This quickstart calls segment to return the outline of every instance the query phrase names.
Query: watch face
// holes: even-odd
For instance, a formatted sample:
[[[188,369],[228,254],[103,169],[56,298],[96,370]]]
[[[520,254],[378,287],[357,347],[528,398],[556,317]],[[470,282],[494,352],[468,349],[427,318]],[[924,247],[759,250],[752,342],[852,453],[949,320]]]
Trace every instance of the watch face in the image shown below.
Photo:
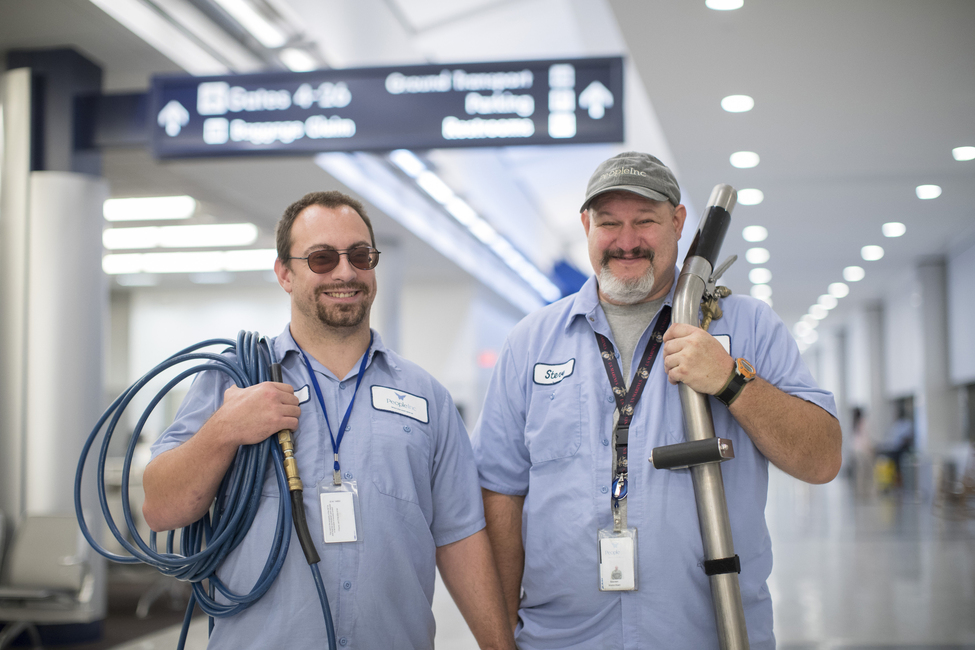
[[[736,361],[736,367],[739,374],[743,376],[746,380],[750,380],[754,378],[756,374],[754,367],[749,362],[743,358],[738,358]]]

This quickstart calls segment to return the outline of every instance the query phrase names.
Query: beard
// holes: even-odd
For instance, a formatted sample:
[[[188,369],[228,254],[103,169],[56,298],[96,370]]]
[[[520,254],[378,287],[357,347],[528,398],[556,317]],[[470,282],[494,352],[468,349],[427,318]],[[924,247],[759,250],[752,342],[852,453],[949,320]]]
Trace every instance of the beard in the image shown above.
[[[315,314],[320,322],[327,327],[338,328],[353,328],[359,326],[367,316],[372,303],[369,286],[361,282],[352,282],[347,284],[318,287],[315,292]],[[353,304],[337,305],[326,305],[318,301],[319,295],[329,292],[345,292],[348,291],[360,291],[366,299]]]
[[[603,255],[601,266],[598,276],[598,285],[602,293],[612,301],[623,304],[635,304],[641,302],[649,296],[654,286],[655,276],[652,265],[654,253],[650,248],[636,248],[628,255],[621,249],[609,249]],[[641,277],[630,279],[622,279],[615,276],[609,267],[610,259],[634,259],[646,258],[651,264]]]

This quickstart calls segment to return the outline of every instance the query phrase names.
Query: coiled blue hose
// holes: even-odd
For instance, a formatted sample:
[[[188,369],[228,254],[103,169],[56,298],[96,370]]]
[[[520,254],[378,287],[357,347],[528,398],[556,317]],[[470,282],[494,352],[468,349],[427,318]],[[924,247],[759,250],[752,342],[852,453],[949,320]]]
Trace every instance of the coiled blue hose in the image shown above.
[[[177,648],[183,649],[194,606],[198,605],[209,616],[211,631],[214,617],[232,616],[249,606],[264,595],[278,575],[291,545],[292,507],[283,466],[283,454],[273,436],[256,445],[241,446],[217,493],[212,516],[208,512],[198,521],[182,529],[179,552],[173,552],[175,531],[168,531],[164,550],[159,550],[156,533],[152,531],[148,544],[141,537],[129,508],[129,479],[134,452],[148,418],[165,395],[186,378],[209,369],[226,373],[240,389],[270,380],[270,367],[276,360],[272,347],[257,333],[240,331],[235,342],[225,339],[210,339],[181,350],[152,369],[120,395],[102,415],[85,442],[76,472],[74,497],[76,513],[81,531],[94,550],[111,561],[126,564],[146,563],[162,573],[191,583],[192,589]],[[225,557],[241,543],[255,518],[269,460],[273,466],[279,491],[277,519],[272,545],[263,569],[252,590],[246,594],[233,593],[215,574]],[[123,412],[134,398],[151,380],[174,366],[197,361],[203,362],[180,372],[155,395],[140,417],[129,442],[122,469],[121,492],[123,518],[134,544],[121,532],[110,511],[105,487],[105,466],[110,442]],[[97,464],[97,491],[103,516],[114,537],[131,556],[113,554],[99,546],[90,533],[82,511],[81,490],[83,474],[89,453],[103,427],[105,429]],[[325,619],[329,650],[335,650],[335,636],[328,602],[318,564],[310,564]],[[223,355],[199,350],[211,346],[226,346]],[[218,591],[228,603],[215,600]],[[207,580],[208,588],[203,587],[202,580]]]

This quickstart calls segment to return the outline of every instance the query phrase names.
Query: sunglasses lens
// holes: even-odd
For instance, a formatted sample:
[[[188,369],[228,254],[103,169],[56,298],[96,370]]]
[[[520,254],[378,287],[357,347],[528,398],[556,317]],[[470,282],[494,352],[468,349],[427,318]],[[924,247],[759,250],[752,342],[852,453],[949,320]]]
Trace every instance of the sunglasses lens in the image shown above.
[[[327,273],[334,269],[338,264],[339,258],[339,253],[334,250],[321,250],[310,254],[308,258],[308,263],[310,268],[314,273],[319,274]]]
[[[350,262],[353,266],[361,270],[369,270],[375,267],[378,260],[378,255],[373,255],[371,249],[365,248],[356,248],[348,251],[347,255]]]

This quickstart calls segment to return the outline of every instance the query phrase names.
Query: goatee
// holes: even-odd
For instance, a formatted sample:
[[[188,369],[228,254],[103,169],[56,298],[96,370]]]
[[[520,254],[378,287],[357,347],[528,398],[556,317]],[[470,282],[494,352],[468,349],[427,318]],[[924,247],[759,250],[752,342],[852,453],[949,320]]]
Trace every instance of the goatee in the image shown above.
[[[638,248],[633,250],[628,254],[620,249],[614,249],[608,250],[604,253],[598,279],[599,289],[608,298],[616,303],[627,304],[636,304],[646,299],[654,287],[655,277],[652,265],[655,253],[649,248]],[[641,277],[630,279],[622,279],[615,276],[608,266],[611,259],[639,259],[644,257],[651,263]]]
[[[349,328],[359,326],[367,316],[371,303],[369,299],[369,287],[363,282],[352,282],[339,286],[329,286],[317,288],[315,296],[317,316],[321,323],[329,327],[338,328]],[[321,303],[317,298],[324,293],[350,292],[359,290],[367,299],[350,304],[328,305]]]

